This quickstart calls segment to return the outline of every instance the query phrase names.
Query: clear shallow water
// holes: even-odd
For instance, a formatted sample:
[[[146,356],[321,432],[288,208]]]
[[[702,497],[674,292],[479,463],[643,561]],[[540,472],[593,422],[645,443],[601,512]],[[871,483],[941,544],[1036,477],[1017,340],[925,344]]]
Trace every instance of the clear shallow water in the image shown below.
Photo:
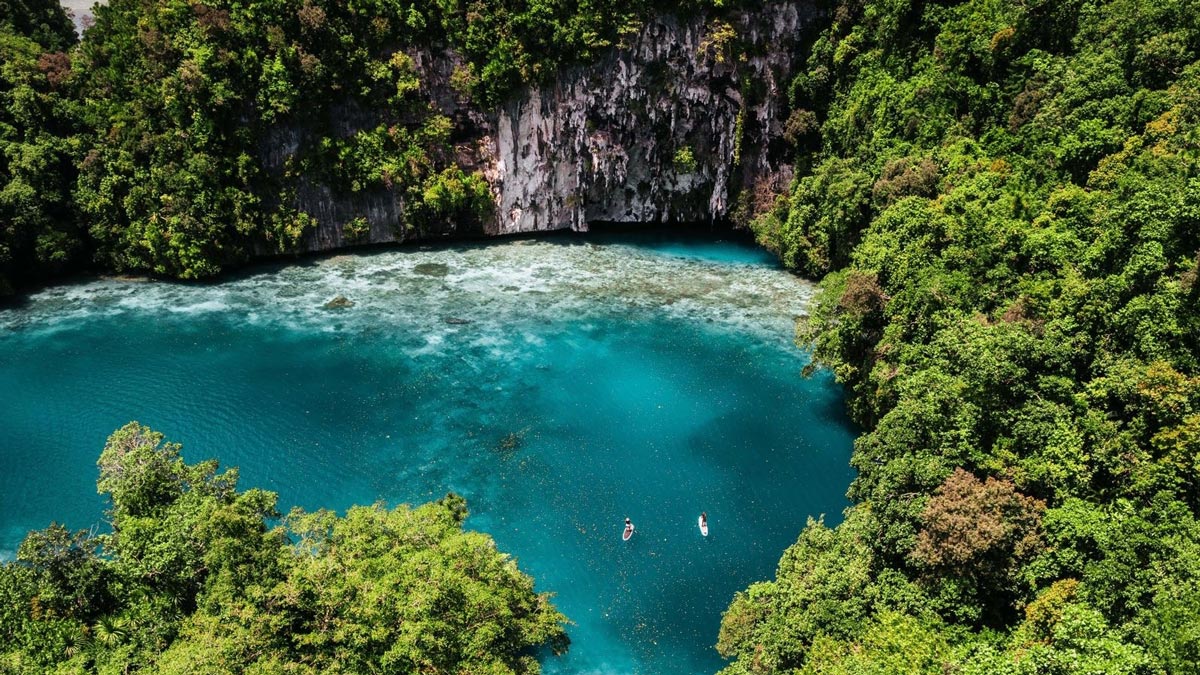
[[[773,575],[776,562],[810,515],[841,520],[853,432],[843,418],[840,392],[828,376],[799,377],[807,358],[792,345],[793,319],[806,311],[809,285],[777,269],[762,252],[747,246],[695,238],[613,237],[527,241],[334,257],[249,274],[213,286],[105,280],[46,289],[0,317],[0,556],[11,556],[25,531],[56,520],[81,529],[100,521],[104,504],[95,493],[95,461],[109,432],[134,418],[181,442],[189,462],[211,457],[241,468],[243,486],[277,490],[281,508],[343,508],[356,503],[425,501],[453,490],[468,497],[470,527],[491,533],[574,622],[570,654],[545,661],[547,673],[711,674],[723,664],[713,649],[721,614],[736,590]],[[348,309],[328,310],[323,304],[340,293],[357,303]],[[711,536],[700,538],[695,519],[702,509],[710,515]],[[632,542],[621,542],[622,521],[628,514],[638,526]]]

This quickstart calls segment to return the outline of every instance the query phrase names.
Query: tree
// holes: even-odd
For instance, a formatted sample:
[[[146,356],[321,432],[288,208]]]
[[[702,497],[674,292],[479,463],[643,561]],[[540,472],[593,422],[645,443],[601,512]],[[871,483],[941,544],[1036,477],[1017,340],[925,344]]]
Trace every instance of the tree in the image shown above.
[[[986,576],[991,575],[1011,575],[1011,566],[1037,553],[1040,548],[1040,517],[1046,506],[1043,502],[1019,493],[1010,482],[989,477],[984,482],[960,468],[955,470],[937,490],[927,504],[921,516],[923,527],[918,536],[912,556],[915,561],[926,566],[951,570],[955,574]]]
[[[112,433],[99,460],[98,489],[109,497],[112,534],[94,538],[56,526],[29,535],[15,560],[0,567],[0,669],[15,672],[157,672],[168,673],[481,672],[518,675],[535,674],[541,669],[532,652],[544,646],[561,653],[568,646],[563,617],[508,556],[498,551],[489,536],[463,530],[466,502],[456,495],[416,508],[352,507],[346,514],[293,512],[277,526],[276,495],[262,490],[238,490],[236,469],[219,472],[215,460],[187,465],[177,444],[166,442],[162,434],[134,422]]]
[[[58,0],[0,0],[0,32],[8,31],[30,39],[40,45],[48,52],[62,52],[75,44],[77,40],[73,23]]]
[[[1077,2],[912,4],[868,1],[837,4],[790,90],[809,140],[799,148],[790,199],[755,222],[756,235],[791,269],[825,277],[801,338],[846,387],[849,412],[865,428],[855,445],[851,508],[843,527],[863,537],[872,563],[863,592],[907,601],[870,606],[849,631],[835,619],[831,636],[796,642],[784,666],[770,660],[772,639],[789,641],[789,627],[808,624],[806,610],[762,602],[752,624],[772,627],[754,639],[760,650],[733,650],[730,672],[781,672],[805,663],[822,672],[867,672],[887,659],[891,643],[863,641],[864,632],[902,616],[913,617],[913,654],[931,644],[950,645],[947,667],[965,673],[1186,672],[1197,622],[1191,595],[1200,567],[1196,551],[1199,334],[1197,283],[1200,125],[1200,25],[1188,3]],[[920,592],[901,596],[879,590],[899,578]]]
[[[16,282],[29,278],[42,278],[68,269],[82,257],[83,245],[69,193],[76,172],[72,164],[78,150],[75,137],[76,122],[70,88],[73,75],[69,56],[52,48],[59,43],[45,22],[34,26],[5,24],[4,5],[0,3],[0,92],[0,296],[11,293]],[[38,9],[21,7],[19,2],[12,9],[30,13],[17,16],[16,22],[36,20]],[[57,2],[46,12],[63,14]],[[29,37],[20,33],[28,28]],[[75,35],[70,27],[72,43]]]

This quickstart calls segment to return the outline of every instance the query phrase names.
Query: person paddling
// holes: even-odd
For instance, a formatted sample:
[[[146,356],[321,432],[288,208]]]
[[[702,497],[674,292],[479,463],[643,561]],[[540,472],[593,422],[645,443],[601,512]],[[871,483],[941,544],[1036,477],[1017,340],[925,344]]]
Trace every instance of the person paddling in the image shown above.
[[[708,529],[707,516],[706,512],[702,512],[698,519],[698,524],[701,534],[707,538],[709,530]]]
[[[625,526],[622,537],[623,541],[628,541],[631,537],[635,529],[631,519],[627,517],[625,520]]]

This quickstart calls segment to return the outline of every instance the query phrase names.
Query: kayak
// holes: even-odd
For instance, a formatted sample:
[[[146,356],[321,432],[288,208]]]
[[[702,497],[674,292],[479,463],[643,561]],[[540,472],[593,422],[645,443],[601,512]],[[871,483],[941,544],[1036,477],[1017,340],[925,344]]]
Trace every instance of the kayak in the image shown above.
[[[707,537],[709,533],[709,529],[707,524],[702,517],[698,517],[698,524],[700,531],[703,536]]]

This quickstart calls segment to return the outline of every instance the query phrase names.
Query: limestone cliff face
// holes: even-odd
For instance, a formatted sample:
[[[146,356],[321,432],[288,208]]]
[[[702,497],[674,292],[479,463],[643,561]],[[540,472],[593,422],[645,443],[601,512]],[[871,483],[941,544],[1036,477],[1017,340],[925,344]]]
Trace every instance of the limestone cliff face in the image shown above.
[[[594,222],[644,223],[727,219],[740,192],[779,190],[791,177],[781,138],[786,113],[786,92],[804,29],[817,12],[809,2],[771,2],[724,19],[733,30],[733,39],[721,41],[721,25],[705,16],[655,18],[598,62],[563,71],[550,84],[526,90],[498,110],[480,110],[460,100],[448,83],[459,58],[449,51],[412,51],[425,95],[455,122],[459,163],[486,176],[496,203],[494,220],[484,224],[483,231],[463,232],[454,224],[435,231],[407,232],[398,224],[404,207],[400,196],[384,189],[346,195],[319,184],[303,183],[297,191],[297,206],[317,218],[318,226],[305,237],[305,250],[324,250],[354,243],[375,243],[458,235],[496,235],[565,229],[584,230]],[[283,129],[271,141],[266,163],[275,165],[305,141],[300,132]],[[342,225],[359,216],[370,223],[370,234],[351,243],[343,234]],[[347,134],[371,121],[354,112],[343,121]]]

